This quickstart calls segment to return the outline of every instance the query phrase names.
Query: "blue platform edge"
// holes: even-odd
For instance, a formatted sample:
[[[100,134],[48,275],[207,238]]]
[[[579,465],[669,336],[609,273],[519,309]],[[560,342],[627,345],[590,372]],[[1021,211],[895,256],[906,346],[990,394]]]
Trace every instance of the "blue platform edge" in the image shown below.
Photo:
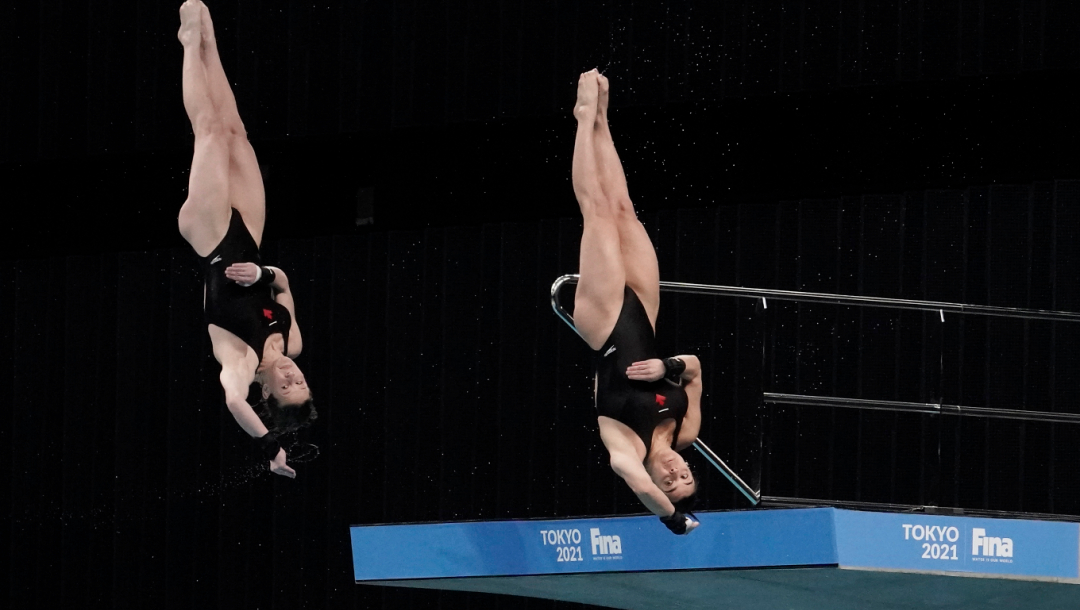
[[[1062,580],[1080,579],[1080,524],[1071,523],[851,511],[825,508],[700,513],[701,527],[686,536],[672,536],[654,516],[582,519],[355,526],[350,529],[356,582],[393,580],[611,572],[823,566],[862,569],[974,574]]]

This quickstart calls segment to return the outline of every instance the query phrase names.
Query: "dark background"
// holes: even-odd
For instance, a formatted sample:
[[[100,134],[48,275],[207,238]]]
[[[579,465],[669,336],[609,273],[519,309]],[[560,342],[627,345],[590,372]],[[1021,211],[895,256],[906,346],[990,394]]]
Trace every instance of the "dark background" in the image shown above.
[[[192,138],[181,106],[177,3],[44,1],[7,4],[0,20],[0,181],[9,221],[0,227],[0,393],[7,413],[0,430],[9,573],[0,583],[12,607],[426,608],[567,606],[468,594],[374,589],[353,585],[346,527],[352,523],[544,517],[640,512],[642,508],[606,466],[591,410],[588,349],[549,311],[547,291],[555,276],[576,271],[580,223],[569,182],[574,84],[578,72],[598,65],[613,80],[612,124],[637,207],[657,246],[663,279],[1077,311],[1080,208],[1075,82],[1080,66],[1080,5],[1070,1],[530,2],[236,2],[211,4],[225,66],[263,169],[269,198],[264,258],[290,271],[307,345],[301,363],[315,391],[321,419],[303,438],[321,449],[292,482],[261,473],[245,436],[225,410],[202,318],[195,258],[176,233],[175,216],[185,196]],[[657,329],[664,350],[700,353],[705,365],[704,439],[768,495],[1080,515],[1080,439],[1074,426],[761,405],[761,390],[1078,413],[1077,332],[1071,325],[814,306],[666,296]],[[723,479],[695,460],[707,509],[747,507]],[[357,226],[359,190],[374,194],[374,225]]]

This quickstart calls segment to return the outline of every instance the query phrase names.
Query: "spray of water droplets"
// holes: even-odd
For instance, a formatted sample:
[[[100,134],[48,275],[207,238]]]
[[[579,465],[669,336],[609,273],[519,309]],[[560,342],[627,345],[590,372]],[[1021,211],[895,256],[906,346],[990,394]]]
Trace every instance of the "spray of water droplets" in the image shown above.
[[[119,492],[120,496],[109,494],[113,499],[106,504],[74,510],[65,509],[58,503],[50,502],[34,505],[26,510],[12,514],[11,525],[17,527],[27,526],[32,527],[58,522],[63,527],[74,526],[87,527],[93,530],[114,527],[122,527],[125,523],[138,521],[140,517],[131,514],[121,506],[143,505],[181,500],[202,502],[213,499],[218,500],[228,493],[251,487],[256,483],[278,475],[271,473],[267,463],[260,461],[230,468],[221,472],[216,480],[198,481],[178,489],[174,487],[139,493],[131,489]],[[319,445],[298,441],[283,444],[290,465],[312,463],[320,456]],[[123,498],[128,493],[131,497]]]

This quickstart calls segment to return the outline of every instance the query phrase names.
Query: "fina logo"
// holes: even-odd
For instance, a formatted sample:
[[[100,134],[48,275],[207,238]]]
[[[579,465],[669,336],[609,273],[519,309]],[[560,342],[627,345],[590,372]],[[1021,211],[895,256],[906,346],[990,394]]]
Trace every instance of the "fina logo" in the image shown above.
[[[1013,540],[1009,538],[989,537],[986,536],[986,530],[982,528],[973,528],[972,533],[972,554],[975,556],[998,557],[1004,557],[1009,558],[1013,557]]]
[[[622,553],[621,544],[621,538],[617,535],[601,535],[599,528],[590,528],[591,546],[593,555],[619,555]]]

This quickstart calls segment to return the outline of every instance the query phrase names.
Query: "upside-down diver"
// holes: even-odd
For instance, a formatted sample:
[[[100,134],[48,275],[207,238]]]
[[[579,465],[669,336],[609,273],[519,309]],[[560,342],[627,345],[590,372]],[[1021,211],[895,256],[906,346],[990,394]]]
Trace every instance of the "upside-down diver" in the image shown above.
[[[259,251],[265,219],[265,195],[260,168],[237,109],[236,102],[220,61],[209,11],[200,0],[187,0],[180,8],[181,25],[177,36],[184,47],[183,74],[183,100],[195,137],[187,198],[178,216],[179,231],[199,256],[205,284],[204,311],[215,358],[221,365],[220,379],[228,409],[238,423],[257,443],[272,472],[292,478],[296,476],[276,436],[306,425],[317,416],[305,377],[293,360],[303,348],[288,278],[281,268],[262,266]],[[253,382],[261,387],[264,422],[246,400]]]
[[[695,503],[697,484],[691,471],[678,452],[692,445],[700,429],[701,366],[697,356],[688,355],[659,359],[655,345],[655,323],[659,307],[659,272],[656,254],[648,234],[637,218],[629,196],[625,176],[606,121],[610,85],[605,77],[593,70],[580,75],[574,115],[578,122],[572,168],[573,186],[585,224],[580,247],[580,263],[573,317],[576,330],[596,353],[595,401],[601,438],[610,455],[610,465],[642,501],[675,534],[685,534],[699,524],[685,515]]]

